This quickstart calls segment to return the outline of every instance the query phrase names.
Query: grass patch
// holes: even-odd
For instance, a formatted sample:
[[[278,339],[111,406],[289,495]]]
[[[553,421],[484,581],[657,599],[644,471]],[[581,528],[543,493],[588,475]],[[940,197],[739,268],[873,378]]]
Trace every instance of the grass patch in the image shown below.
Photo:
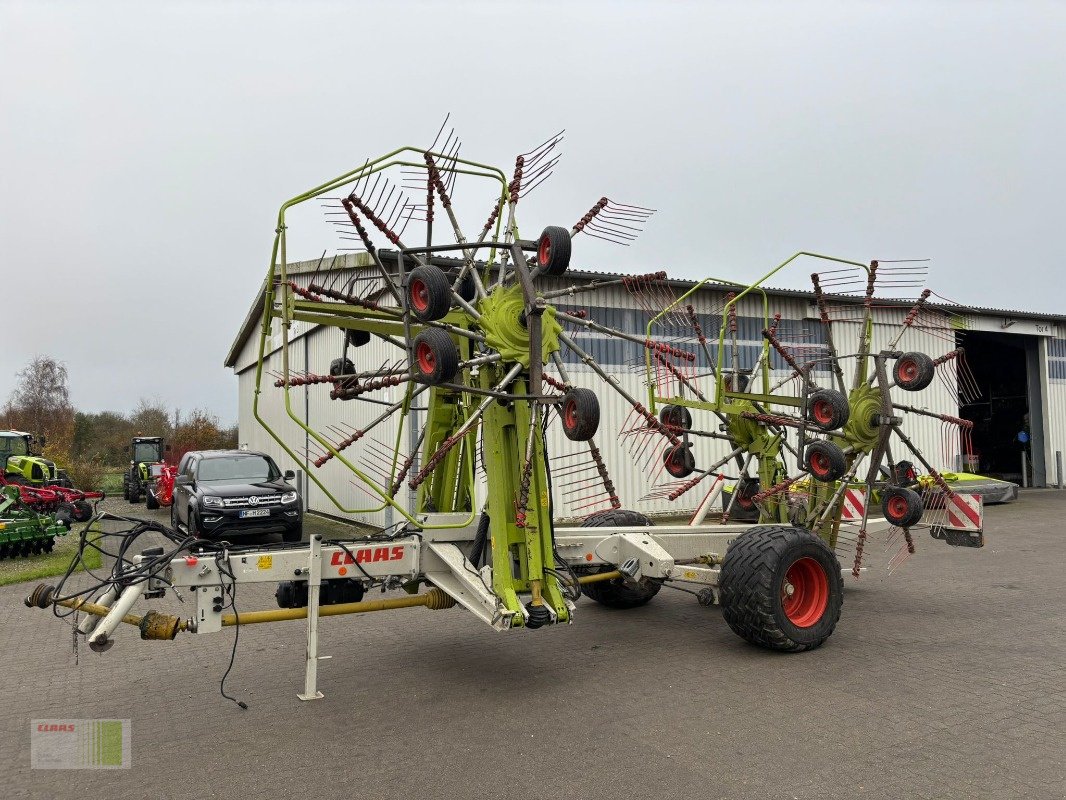
[[[123,479],[124,471],[120,469],[116,469],[112,468],[105,472],[101,477],[99,490],[104,492],[110,497],[122,494],[123,487]]]
[[[35,580],[64,574],[77,553],[80,536],[76,530],[55,539],[56,545],[52,552],[27,557],[7,558],[0,562],[0,586]],[[94,570],[102,565],[102,557],[99,551],[90,548],[85,551],[83,564]]]

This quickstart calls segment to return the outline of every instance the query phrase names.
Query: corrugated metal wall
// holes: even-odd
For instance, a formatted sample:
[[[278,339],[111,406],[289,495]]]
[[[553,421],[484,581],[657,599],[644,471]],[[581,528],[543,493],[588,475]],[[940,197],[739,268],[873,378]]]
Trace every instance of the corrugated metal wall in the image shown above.
[[[1044,401],[1042,412],[1044,417],[1045,443],[1044,449],[1047,479],[1049,484],[1056,482],[1058,478],[1056,471],[1056,453],[1066,453],[1066,338],[1045,338],[1040,343],[1041,380],[1044,384]]]
[[[572,354],[566,354],[566,368],[573,384],[593,389],[601,398],[601,424],[596,440],[624,506],[652,512],[689,508],[698,500],[694,491],[674,504],[664,499],[640,500],[668,477],[655,465],[644,469],[631,452],[645,443],[623,431],[633,425],[630,407]],[[570,299],[559,308],[588,308],[590,319],[644,337],[649,314],[663,308],[670,298],[629,293],[624,287],[612,287]],[[354,428],[363,428],[385,408],[372,403],[330,401],[328,384],[293,389],[289,392],[294,413],[306,416],[317,431],[334,425],[337,439]],[[590,353],[634,398],[648,403],[643,348],[633,343],[622,344],[581,328],[571,332],[577,344]],[[825,349],[824,332],[806,298],[776,297],[770,298],[770,313],[781,313],[779,336],[788,346],[801,348],[806,359]],[[303,467],[303,463],[292,463],[251,417],[257,342],[253,336],[238,359],[241,443],[272,453],[284,467]],[[378,505],[338,461],[319,469],[310,468],[331,490],[353,518],[372,524],[387,524],[388,514],[370,510]],[[956,469],[959,447],[957,432],[934,420],[909,414],[906,431],[932,464],[941,469]],[[296,331],[296,340],[290,345],[292,369],[325,374],[332,359],[339,357],[343,341],[339,330]],[[740,303],[738,324],[742,367],[750,367],[762,342],[763,315],[761,298],[749,296]],[[301,452],[305,433],[284,414],[284,392],[266,379],[260,401],[261,415]],[[957,400],[942,381],[938,380],[921,393],[892,392],[897,401],[953,416],[958,414]],[[715,353],[725,291],[703,288],[690,299]],[[898,348],[922,351],[935,358],[954,347],[949,331],[907,330]],[[379,425],[369,437],[347,451],[359,467],[373,459],[370,449],[391,447],[398,431],[392,421]],[[907,309],[877,309],[873,349],[887,346],[896,336]],[[396,349],[377,340],[348,354],[362,368],[374,368],[397,356]],[[556,481],[554,485],[556,516],[585,513],[593,509],[579,509],[584,493],[566,494],[575,488],[572,480]],[[673,341],[681,348],[696,352],[698,345],[678,322],[667,319],[654,332],[655,338]],[[832,332],[839,354],[855,353],[860,328],[856,322],[836,322]],[[728,443],[700,438],[695,445],[697,464],[709,465],[729,452]],[[556,420],[550,428],[549,449],[553,456],[579,452],[586,446],[566,440]],[[313,484],[308,497],[311,508],[329,513],[342,513]],[[1060,382],[1049,400],[1054,408],[1066,410],[1066,382]],[[695,427],[715,431],[718,425],[709,412],[695,412]],[[1065,417],[1048,421],[1055,442],[1066,437]],[[788,376],[791,370],[775,357],[772,384]],[[374,399],[394,401],[400,398],[400,388],[374,393]],[[272,354],[265,369],[280,372],[280,352]],[[708,396],[713,395],[713,380],[705,376],[697,380]],[[855,360],[844,359],[845,374],[849,387]],[[819,371],[815,377],[823,385],[830,385],[829,372]],[[702,355],[696,365],[699,373],[708,372]],[[642,453],[646,458],[659,443],[654,440]],[[795,381],[781,391],[798,391]],[[581,304],[582,299],[595,299],[596,306]],[[897,459],[910,457],[903,452],[893,452]],[[306,275],[296,279],[306,286]],[[724,363],[730,365],[727,346]],[[408,452],[405,435],[402,451]]]

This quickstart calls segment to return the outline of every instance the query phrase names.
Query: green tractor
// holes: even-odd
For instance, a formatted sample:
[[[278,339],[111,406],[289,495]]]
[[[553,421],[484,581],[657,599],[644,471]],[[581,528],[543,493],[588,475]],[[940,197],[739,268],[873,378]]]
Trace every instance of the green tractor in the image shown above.
[[[162,437],[138,437],[133,438],[130,447],[131,459],[129,467],[123,476],[123,497],[133,504],[139,503],[142,497],[146,498],[147,508],[152,509],[160,507],[149,489],[155,481],[164,463],[164,452],[171,450],[169,445],[165,445]]]
[[[73,484],[64,470],[58,469],[56,463],[41,456],[38,447],[43,447],[45,443],[44,436],[36,437],[32,434],[13,430],[0,431],[0,464],[3,468],[3,482],[37,487],[58,486],[72,488]]]

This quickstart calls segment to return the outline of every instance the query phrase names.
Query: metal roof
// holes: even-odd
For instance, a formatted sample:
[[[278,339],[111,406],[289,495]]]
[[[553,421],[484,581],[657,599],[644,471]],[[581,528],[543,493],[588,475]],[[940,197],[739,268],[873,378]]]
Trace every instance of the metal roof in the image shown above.
[[[989,315],[1060,322],[1066,321],[1066,314],[1054,314],[949,303],[926,302],[926,307],[957,314]],[[225,366],[233,368],[241,350],[261,318],[265,284],[259,290],[226,356]],[[336,256],[325,269],[333,271],[369,268],[374,264],[367,252],[355,252]],[[567,278],[587,281],[628,277],[630,273],[613,272],[571,268],[564,274]],[[812,291],[763,286],[769,296],[814,300],[815,296]],[[287,264],[287,273],[293,275],[312,273],[325,267],[322,259],[297,262]],[[858,294],[835,294],[826,292],[824,296],[832,298],[835,303],[862,303],[863,297]],[[909,308],[915,302],[914,298],[879,298],[877,303]],[[443,268],[460,266],[464,261],[459,258],[433,256],[432,262]],[[686,290],[695,286],[699,281],[686,279],[667,278],[665,283],[676,288]],[[397,262],[398,250],[378,250],[384,263]],[[727,290],[748,288],[742,283],[717,282],[713,285]]]

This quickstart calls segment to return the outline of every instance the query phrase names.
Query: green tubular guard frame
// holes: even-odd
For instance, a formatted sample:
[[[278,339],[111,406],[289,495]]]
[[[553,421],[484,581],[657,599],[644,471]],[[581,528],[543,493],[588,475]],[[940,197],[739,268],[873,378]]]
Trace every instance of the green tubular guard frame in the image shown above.
[[[739,391],[726,380],[730,369],[724,365],[730,314],[747,295],[757,293],[761,296],[764,328],[769,328],[771,322],[768,296],[762,286],[770,278],[801,257],[818,259],[861,269],[867,277],[868,286],[872,286],[873,270],[863,263],[801,250],[776,266],[754,283],[733,293],[723,306],[714,371],[714,399],[658,395],[650,350],[645,355],[649,407],[653,415],[659,403],[711,412],[718,415],[734,445],[743,448],[747,456],[757,461],[759,481],[763,489],[780,484],[786,472],[781,453],[785,435],[764,422],[741,416],[757,411],[773,413],[773,406],[805,409],[806,398],[773,393],[770,383],[770,340],[764,337],[755,369],[760,372],[761,392]],[[871,416],[868,407],[872,403],[880,410],[881,396],[877,389],[869,385],[869,364],[873,325],[868,307],[861,327],[855,384],[848,396],[851,419],[846,427],[829,438],[846,451],[848,470],[855,468],[857,459],[875,449],[878,439],[877,432],[858,422]],[[838,492],[839,482],[813,483],[810,500],[813,507],[827,507],[813,527],[833,548],[836,544],[842,499]],[[651,341],[655,324],[705,286],[719,287],[724,291],[732,291],[738,285],[725,279],[710,277],[698,282],[648,322],[646,336]],[[790,524],[790,510],[782,492],[766,498],[761,505],[760,522]]]
[[[520,626],[524,619],[520,594],[532,594],[534,606],[548,607],[555,623],[569,620],[568,605],[556,574],[549,490],[543,439],[544,403],[555,402],[530,385],[530,376],[560,348],[554,309],[543,304],[535,309],[540,335],[540,363],[529,355],[534,348],[534,326],[520,321],[520,314],[531,309],[526,264],[521,252],[536,246],[519,240],[513,197],[503,172],[491,166],[436,152],[404,146],[286,201],[279,211],[270,267],[265,279],[253,405],[254,418],[295,462],[305,461],[260,413],[259,401],[272,330],[279,329],[285,414],[323,452],[322,461],[337,461],[380,502],[368,507],[347,506],[312,467],[307,476],[342,513],[373,513],[388,508],[419,530],[468,529],[476,519],[475,470],[479,438],[488,487],[486,508],[492,523],[490,541],[494,593]],[[514,258],[512,271],[524,279],[506,286],[501,279],[466,308],[459,305],[434,322],[420,322],[407,306],[404,257],[424,264],[423,257],[450,247],[404,248],[392,237],[402,254],[393,285],[387,265],[372,251],[376,263],[399,308],[371,307],[332,302],[295,290],[288,273],[286,214],[290,208],[366,179],[386,169],[401,167],[426,170],[430,161],[441,171],[487,179],[494,185],[495,223],[491,240],[487,224],[478,242],[466,243],[447,205],[459,244],[455,246],[483,288],[488,285],[502,248],[501,273]],[[342,451],[346,448],[313,428],[295,411],[290,394],[289,342],[291,325],[296,322],[367,333],[404,346],[411,373],[406,374],[387,482],[376,480]],[[432,327],[449,332],[463,366],[453,385],[428,387],[413,380],[415,361],[411,344],[420,332]],[[410,477],[399,455],[414,401],[428,397],[418,474]],[[407,478],[417,489],[414,511],[394,499],[401,483]],[[478,357],[474,352],[475,339],[496,351],[496,358]],[[475,266],[470,254],[480,248],[490,250],[483,266]],[[516,507],[515,497],[525,492],[530,499],[527,513]]]

